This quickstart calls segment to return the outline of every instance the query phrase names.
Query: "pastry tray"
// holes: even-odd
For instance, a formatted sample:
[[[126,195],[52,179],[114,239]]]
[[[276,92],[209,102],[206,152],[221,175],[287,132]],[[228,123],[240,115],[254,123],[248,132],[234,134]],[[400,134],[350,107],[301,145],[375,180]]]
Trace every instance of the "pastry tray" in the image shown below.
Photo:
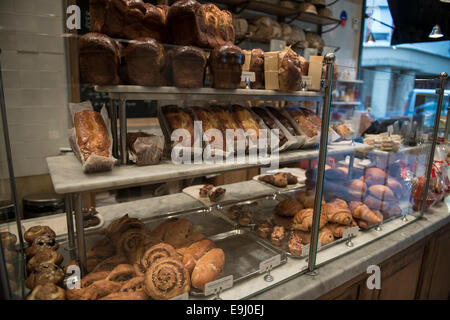
[[[224,251],[225,255],[225,264],[222,273],[218,279],[231,275],[233,276],[233,283],[237,283],[245,280],[249,278],[260,274],[260,263],[280,254],[281,265],[287,262],[286,254],[281,250],[268,244],[252,232],[244,229],[236,229],[234,230],[211,237],[209,238],[215,242],[216,246]],[[204,296],[203,292],[194,288],[191,288],[190,294],[194,296]]]
[[[217,248],[221,248],[225,253],[225,264],[223,272],[217,279],[221,278],[225,276],[233,275],[233,282],[236,283],[244,280],[259,274],[259,264],[264,261],[279,254],[281,255],[281,264],[287,263],[287,259],[283,251],[266,244],[263,240],[247,230],[240,229],[236,229],[231,220],[227,219],[219,213],[209,209],[200,209],[176,213],[164,214],[141,220],[148,227],[152,230],[158,225],[169,218],[181,218],[189,220],[194,226],[193,232],[200,232],[215,243]],[[97,232],[91,231],[87,231],[85,235],[86,245],[88,251],[95,242],[104,237]],[[64,257],[64,265],[71,261],[69,257],[68,245],[67,241],[61,241],[59,251]],[[192,287],[190,293],[193,296],[204,296],[203,292]],[[134,217],[131,213],[129,217]]]

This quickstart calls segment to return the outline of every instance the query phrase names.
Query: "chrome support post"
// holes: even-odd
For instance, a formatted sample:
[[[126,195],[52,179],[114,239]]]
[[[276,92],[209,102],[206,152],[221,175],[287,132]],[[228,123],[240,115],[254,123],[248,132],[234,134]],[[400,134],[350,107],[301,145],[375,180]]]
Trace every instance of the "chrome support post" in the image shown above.
[[[126,165],[127,163],[128,158],[127,145],[126,143],[127,139],[127,126],[126,105],[126,100],[120,98],[119,103],[119,108],[120,130],[120,157],[121,165]]]
[[[119,141],[118,137],[117,118],[117,110],[114,99],[110,99],[110,106],[109,111],[111,127],[111,131],[113,142],[113,146],[112,151],[113,155],[117,160],[119,157]]]
[[[76,229],[77,245],[77,255],[79,264],[81,271],[81,276],[85,276],[87,273],[87,264],[86,249],[84,229],[83,223],[82,204],[82,194],[73,194],[73,200],[75,212]]]
[[[449,141],[448,137],[450,125],[449,117],[450,113],[450,101],[449,102],[447,109],[447,113],[446,124],[445,128],[444,141]],[[450,100],[450,98],[448,99]]]
[[[70,256],[72,260],[75,258],[75,251],[76,247],[75,244],[75,234],[73,220],[73,199],[71,194],[67,194],[65,197],[66,216],[68,240],[69,248],[68,248]]]
[[[424,213],[426,200],[431,177],[433,162],[434,164],[434,158],[439,128],[440,117],[442,106],[445,86],[445,82],[448,75],[445,71],[440,74],[440,87],[436,89],[436,94],[439,94],[438,102],[437,107],[437,111],[435,115],[435,118],[433,134],[431,148],[428,160],[426,178],[426,182],[423,188],[422,193],[422,201],[420,205],[420,213],[422,217]]]
[[[319,230],[320,217],[323,189],[323,183],[327,151],[328,141],[328,134],[330,115],[330,110],[332,95],[332,86],[334,66],[335,56],[333,53],[328,53],[325,58],[325,63],[327,64],[326,81],[324,85],[325,92],[324,99],[324,104],[322,110],[321,132],[319,150],[318,167],[315,192],[314,207],[314,212],[312,224],[311,236],[308,266],[310,272],[314,271],[316,257],[317,245]]]
[[[349,165],[348,170],[347,180],[352,180],[353,169],[354,163],[354,153],[351,153],[349,161]]]

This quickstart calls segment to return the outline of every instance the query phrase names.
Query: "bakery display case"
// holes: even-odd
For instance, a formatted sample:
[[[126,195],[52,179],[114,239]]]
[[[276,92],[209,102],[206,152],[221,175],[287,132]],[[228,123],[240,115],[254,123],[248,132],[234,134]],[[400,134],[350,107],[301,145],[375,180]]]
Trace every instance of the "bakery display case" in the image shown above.
[[[91,0],[85,15],[89,14],[89,27],[64,33],[69,100],[67,104],[69,153],[45,158],[53,189],[65,199],[65,213],[28,221],[5,221],[1,223],[3,254],[0,267],[8,270],[9,291],[16,298],[34,300],[49,299],[90,300],[247,299],[294,277],[315,273],[320,266],[416,221],[427,207],[442,199],[442,182],[432,173],[439,126],[425,126],[410,120],[396,123],[387,111],[384,123],[375,129],[376,122],[371,110],[380,109],[371,72],[337,65],[333,53],[303,57],[299,49],[314,48],[320,53],[325,45],[318,34],[307,32],[293,39],[286,37],[287,46],[275,51],[254,47],[241,48],[233,18],[227,8],[242,12],[247,9],[285,19],[286,25],[298,20],[321,26],[337,23],[323,2],[271,1],[214,1],[222,6],[191,0],[174,1],[170,6],[118,0]],[[169,183],[182,180],[185,187],[161,195],[90,207],[99,193]],[[440,88],[432,98],[436,102],[434,112],[425,116],[425,122],[439,122],[445,78],[443,74],[440,79],[427,80],[427,86]],[[151,104],[151,115],[140,120],[145,124],[138,128],[130,126],[130,114],[138,103]],[[241,181],[232,183],[212,183],[212,176],[244,169],[253,173]],[[391,99],[388,111],[395,111],[404,105]],[[378,86],[389,87],[398,85],[385,77]],[[90,99],[83,100],[80,87],[89,88]],[[257,42],[270,37],[255,33],[251,36]],[[265,18],[252,24],[271,25]],[[85,223],[94,216],[100,224]],[[17,260],[12,270],[9,254]],[[364,75],[361,79],[352,79],[355,74]],[[276,25],[269,32],[280,31]]]

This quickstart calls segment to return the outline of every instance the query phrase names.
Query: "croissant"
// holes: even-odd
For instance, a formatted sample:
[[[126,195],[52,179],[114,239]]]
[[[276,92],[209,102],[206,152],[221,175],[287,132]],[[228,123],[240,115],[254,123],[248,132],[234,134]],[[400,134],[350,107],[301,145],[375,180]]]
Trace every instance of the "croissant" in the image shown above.
[[[335,239],[333,235],[333,233],[329,227],[323,227],[319,232],[319,234],[318,239],[322,246],[326,245],[334,241]]]
[[[332,232],[334,237],[337,238],[342,238],[344,230],[348,228],[353,227],[358,225],[354,219],[352,217],[352,221],[351,225],[343,225],[336,223],[330,223],[326,226],[329,227]]]
[[[351,202],[351,208],[355,208],[353,210],[353,217],[362,220],[366,221],[369,225],[381,223],[383,219],[381,214],[377,215],[374,211],[370,210],[365,204],[363,204],[356,202]]]
[[[295,230],[310,231],[312,227],[313,214],[314,210],[311,208],[307,208],[309,209],[303,209],[296,213],[293,220],[293,224],[292,228]],[[328,220],[326,216],[322,211],[319,224],[319,228],[323,228],[328,221]]]
[[[394,201],[395,199],[394,193],[392,191],[389,187],[382,185],[372,185],[369,189],[370,194],[378,199],[388,201]]]
[[[322,210],[325,216],[327,217],[328,221],[336,223],[343,225],[351,225],[352,221],[352,215],[347,205],[343,200],[338,199],[333,202],[323,205]]]

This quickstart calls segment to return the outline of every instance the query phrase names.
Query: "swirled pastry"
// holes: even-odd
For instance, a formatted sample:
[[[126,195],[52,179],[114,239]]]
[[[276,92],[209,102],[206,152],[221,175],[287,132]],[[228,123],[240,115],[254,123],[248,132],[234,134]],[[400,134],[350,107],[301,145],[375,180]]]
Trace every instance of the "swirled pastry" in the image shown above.
[[[33,270],[33,271],[29,276],[26,281],[26,286],[30,289],[34,289],[37,285],[42,284],[49,283],[60,284],[64,278],[64,273],[62,269],[58,266],[52,263],[43,263]]]
[[[173,258],[177,259],[179,257],[178,254],[175,249],[171,245],[164,243],[160,243],[148,249],[144,254],[144,255],[141,260],[141,264],[143,268],[147,269],[152,265],[158,261],[159,259],[166,258]]]
[[[38,251],[43,250],[56,250],[59,248],[59,244],[56,242],[55,238],[53,238],[46,234],[45,234],[35,238],[31,247],[27,248],[25,252],[27,257],[30,258],[34,256]]]
[[[172,225],[168,229],[164,235],[164,242],[169,244],[176,248],[180,246],[189,236],[193,231],[193,227],[192,223],[188,220],[184,219],[180,219]]]
[[[46,226],[37,225],[30,228],[24,233],[24,238],[27,243],[32,244],[37,237],[46,234],[50,236],[52,238],[56,238],[56,234],[55,233],[50,227]]]
[[[161,300],[170,299],[180,295],[189,291],[190,287],[190,281],[189,274],[186,268],[184,268],[183,264],[180,260],[168,257],[170,258],[162,258],[151,264],[145,275],[144,285],[144,289],[147,295],[156,300]]]
[[[116,244],[116,251],[118,255],[122,255],[127,257],[129,262],[132,263],[138,262],[142,257],[147,247],[154,243],[152,238],[148,229],[138,228],[134,228],[128,230],[121,235]]]
[[[56,265],[60,265],[61,264],[63,260],[63,256],[59,253],[56,251],[48,249],[42,249],[44,250],[40,250],[28,261],[27,266],[27,270],[30,272],[36,268],[42,263],[52,263]]]
[[[106,229],[100,230],[100,233],[105,235],[115,243],[122,234],[126,231],[132,228],[146,228],[143,222],[136,218],[130,218],[127,213],[121,219],[117,219],[110,223]]]
[[[26,298],[26,300],[65,300],[66,298],[65,290],[60,287],[59,287],[52,283],[46,283],[41,285],[37,285],[33,290]]]

